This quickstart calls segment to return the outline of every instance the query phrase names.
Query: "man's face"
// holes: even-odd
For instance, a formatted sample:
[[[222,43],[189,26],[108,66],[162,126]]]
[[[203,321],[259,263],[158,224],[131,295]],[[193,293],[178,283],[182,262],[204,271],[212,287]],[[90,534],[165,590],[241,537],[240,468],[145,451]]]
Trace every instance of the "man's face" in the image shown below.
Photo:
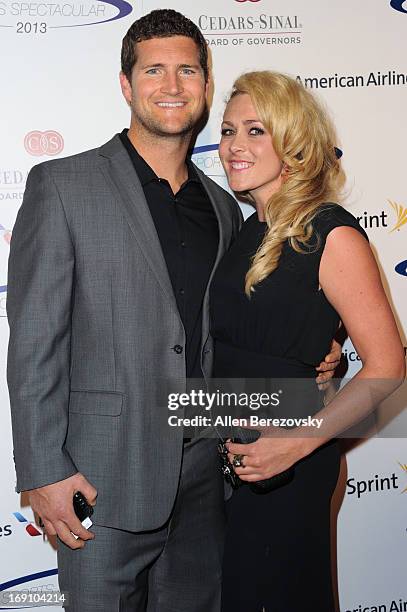
[[[141,128],[151,135],[167,138],[183,136],[191,132],[203,113],[206,101],[207,87],[199,60],[198,47],[192,39],[184,36],[176,36],[167,38],[155,38],[137,43],[137,60],[132,72],[131,83],[122,73],[120,76],[122,92],[132,111],[132,126]]]

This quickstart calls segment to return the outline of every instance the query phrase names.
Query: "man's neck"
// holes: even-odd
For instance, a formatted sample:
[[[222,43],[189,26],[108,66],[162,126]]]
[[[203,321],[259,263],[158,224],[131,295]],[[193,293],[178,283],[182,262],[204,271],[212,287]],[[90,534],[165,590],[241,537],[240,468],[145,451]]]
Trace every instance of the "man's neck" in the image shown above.
[[[165,138],[143,133],[138,129],[136,130],[131,125],[128,134],[128,138],[139,154],[149,165],[154,171],[158,177],[166,179],[169,183],[174,194],[177,193],[182,184],[188,179],[188,170],[186,164],[186,157],[190,140],[189,136],[181,138]]]

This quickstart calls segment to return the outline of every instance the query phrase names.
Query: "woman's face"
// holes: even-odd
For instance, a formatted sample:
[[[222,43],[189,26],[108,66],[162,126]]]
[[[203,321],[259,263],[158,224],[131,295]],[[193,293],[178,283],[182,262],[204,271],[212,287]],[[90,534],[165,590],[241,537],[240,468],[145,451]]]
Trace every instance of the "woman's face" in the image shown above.
[[[238,192],[249,192],[257,204],[264,205],[269,199],[281,186],[283,165],[274,150],[271,137],[259,119],[248,94],[238,94],[229,101],[225,110],[222,126],[219,153],[231,190]]]

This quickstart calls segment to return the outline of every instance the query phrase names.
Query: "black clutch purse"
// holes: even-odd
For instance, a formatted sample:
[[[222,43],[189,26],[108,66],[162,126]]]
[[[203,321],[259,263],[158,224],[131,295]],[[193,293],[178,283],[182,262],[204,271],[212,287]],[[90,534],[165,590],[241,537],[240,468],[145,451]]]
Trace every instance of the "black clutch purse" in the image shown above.
[[[228,453],[225,443],[226,441],[222,439],[218,446],[218,450],[221,463],[221,471],[225,479],[235,490],[244,484],[248,484],[251,490],[257,494],[266,494],[278,488],[287,484],[293,480],[295,473],[295,468],[293,466],[282,472],[273,476],[269,479],[247,483],[241,480],[234,470],[233,466],[230,462],[227,455]],[[232,442],[243,444],[248,444],[256,441],[260,436],[260,432],[255,430],[239,428],[238,434],[232,438]]]

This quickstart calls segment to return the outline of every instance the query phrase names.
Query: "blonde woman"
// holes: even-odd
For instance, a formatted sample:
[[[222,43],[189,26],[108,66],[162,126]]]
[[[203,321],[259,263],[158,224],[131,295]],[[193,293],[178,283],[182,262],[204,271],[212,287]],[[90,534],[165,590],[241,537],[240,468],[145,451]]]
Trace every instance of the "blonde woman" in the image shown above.
[[[349,391],[318,412],[326,421],[318,436],[303,435],[300,427],[281,437],[263,434],[255,443],[245,445],[228,442],[229,458],[243,483],[262,481],[295,466],[294,479],[265,495],[257,495],[247,484],[237,489],[228,502],[228,523],[224,563],[223,612],[294,612],[329,612],[334,610],[330,555],[330,501],[338,478],[339,452],[334,436],[372,409],[360,385],[370,379],[401,379],[404,375],[404,356],[401,342],[365,232],[351,214],[337,204],[344,181],[334,131],[327,116],[314,97],[292,78],[274,72],[254,72],[243,75],[235,83],[224,116],[219,153],[231,188],[251,201],[256,209],[218,268],[211,288],[212,333],[215,339],[215,373],[216,377],[295,378],[315,378],[315,367],[326,352],[340,320],[342,320],[362,360],[362,369],[351,382]]]

